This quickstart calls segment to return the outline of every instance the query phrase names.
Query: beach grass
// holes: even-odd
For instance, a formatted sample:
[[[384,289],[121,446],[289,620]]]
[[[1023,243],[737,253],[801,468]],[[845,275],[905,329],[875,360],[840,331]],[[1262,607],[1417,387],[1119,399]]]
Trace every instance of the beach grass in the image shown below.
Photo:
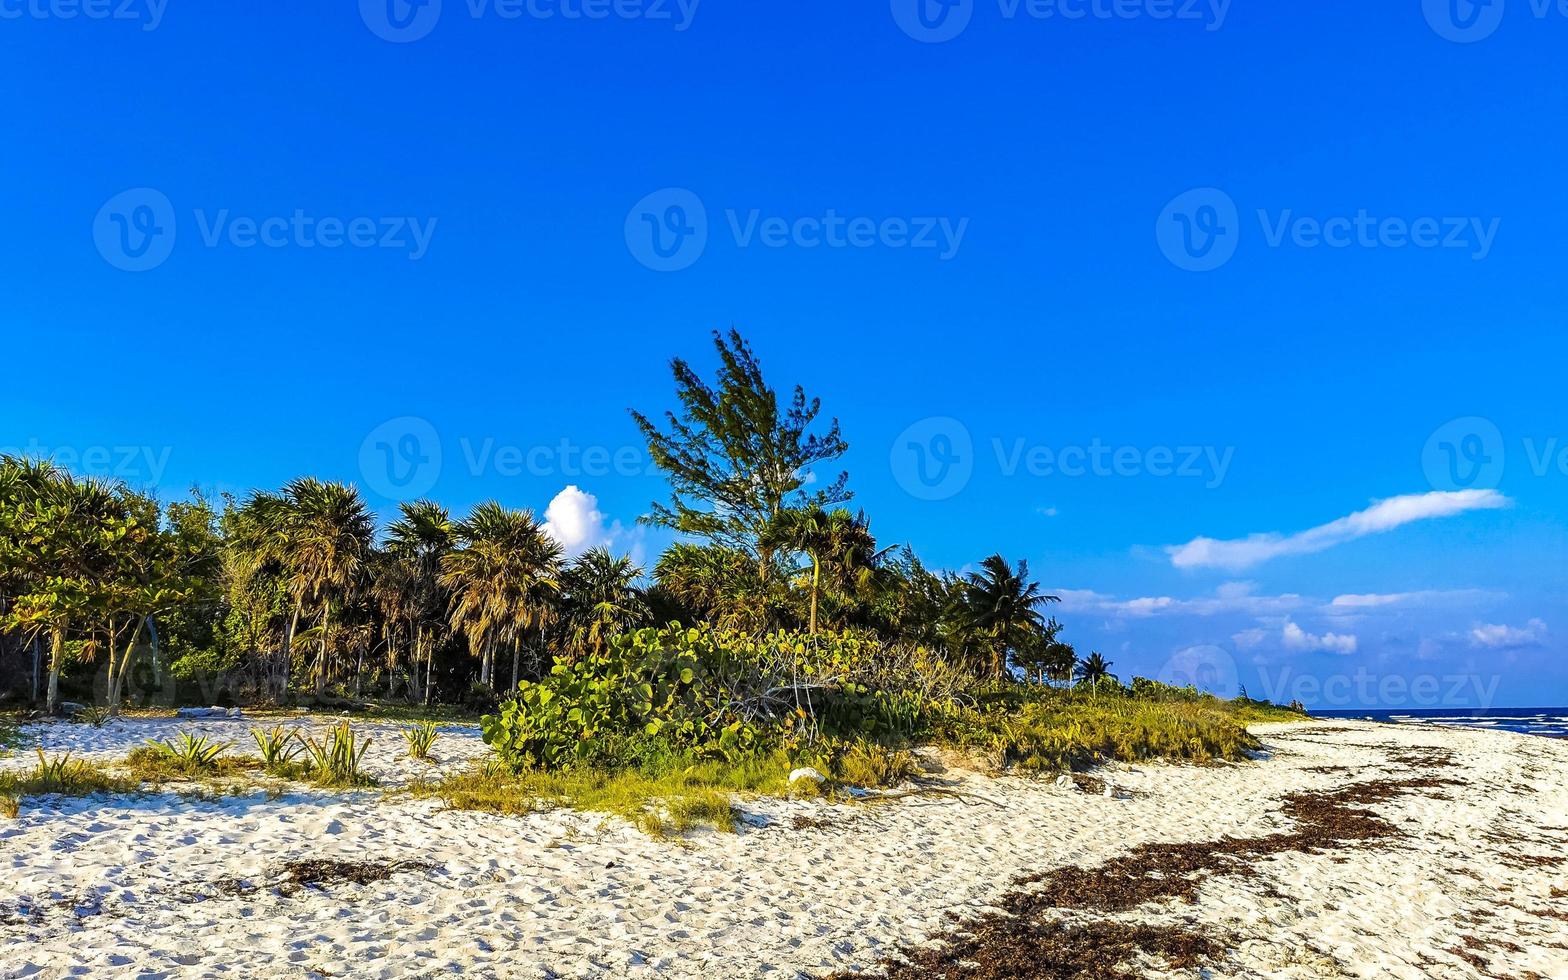
[[[1247,730],[1246,725],[1269,721],[1301,720],[1301,715],[1255,702],[1229,702],[1206,696],[1147,698],[1013,687],[988,693],[975,704],[940,713],[932,726],[931,740],[938,744],[995,753],[1004,767],[1036,772],[1078,771],[1107,761],[1134,762],[1153,760],[1192,763],[1244,760],[1261,745]]]
[[[39,748],[37,764],[31,770],[0,773],[0,812],[13,819],[19,814],[21,803],[31,797],[51,795],[78,797],[107,793],[126,793],[134,791],[137,786],[135,781],[112,773],[101,766],[85,760],[73,759],[68,753],[50,758]]]

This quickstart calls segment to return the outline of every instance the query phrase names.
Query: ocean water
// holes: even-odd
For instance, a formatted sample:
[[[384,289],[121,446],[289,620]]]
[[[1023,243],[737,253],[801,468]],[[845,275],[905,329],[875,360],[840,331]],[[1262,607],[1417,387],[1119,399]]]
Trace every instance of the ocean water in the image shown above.
[[[1384,722],[1433,724],[1494,729],[1555,738],[1568,738],[1568,708],[1497,708],[1485,709],[1463,708],[1312,710],[1314,717],[1366,719]]]

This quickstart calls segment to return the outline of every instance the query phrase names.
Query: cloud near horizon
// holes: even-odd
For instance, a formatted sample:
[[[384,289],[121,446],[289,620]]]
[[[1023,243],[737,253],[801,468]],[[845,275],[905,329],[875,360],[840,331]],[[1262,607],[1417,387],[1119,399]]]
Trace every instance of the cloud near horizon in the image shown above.
[[[1166,549],[1173,566],[1184,569],[1216,568],[1235,571],[1247,569],[1279,557],[1318,553],[1349,541],[1386,532],[1413,522],[1452,516],[1475,510],[1501,509],[1512,505],[1510,499],[1494,490],[1467,490],[1404,495],[1375,502],[1372,506],[1331,522],[1295,534],[1259,533],[1240,539],[1224,540],[1202,537]]]
[[[1548,633],[1546,623],[1539,618],[1533,618],[1523,627],[1515,627],[1504,624],[1481,624],[1471,630],[1469,635],[1472,646],[1497,650],[1514,649],[1539,645]]]

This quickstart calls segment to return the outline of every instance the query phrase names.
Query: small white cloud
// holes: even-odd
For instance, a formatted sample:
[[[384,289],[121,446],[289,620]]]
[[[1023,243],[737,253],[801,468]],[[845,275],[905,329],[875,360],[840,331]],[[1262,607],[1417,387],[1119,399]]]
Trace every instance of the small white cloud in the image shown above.
[[[1260,647],[1266,642],[1268,634],[1262,629],[1254,628],[1233,634],[1232,639],[1238,650],[1251,650]]]
[[[1523,627],[1515,627],[1504,624],[1484,624],[1476,626],[1470,631],[1469,636],[1472,646],[1490,649],[1512,649],[1539,645],[1545,637],[1547,629],[1545,622],[1538,618],[1533,618]]]
[[[1044,516],[1049,517],[1056,517],[1059,513],[1058,508],[1052,506],[1050,507],[1046,507],[1038,508],[1038,512]]]
[[[1450,492],[1437,491],[1400,496],[1377,502],[1365,509],[1323,525],[1290,535],[1275,532],[1254,534],[1242,539],[1224,540],[1199,537],[1185,544],[1166,549],[1174,566],[1180,568],[1219,568],[1237,570],[1249,568],[1278,557],[1317,553],[1348,541],[1389,531],[1412,522],[1447,517],[1474,510],[1497,509],[1510,506],[1511,500],[1494,490],[1467,490]]]
[[[1332,632],[1316,635],[1306,632],[1293,622],[1287,622],[1283,628],[1282,641],[1286,649],[1301,652],[1329,652],[1344,655],[1356,653],[1358,645],[1357,636],[1348,634],[1337,634]]]
[[[1497,597],[1497,594],[1480,589],[1463,589],[1459,590],[1429,590],[1384,594],[1347,594],[1336,596],[1331,602],[1331,607],[1337,611],[1363,610],[1396,606],[1409,606],[1439,603],[1449,604],[1465,601],[1473,601]]]
[[[603,546],[621,550],[630,550],[634,558],[638,558],[639,528],[629,532],[617,521],[608,521],[599,509],[597,498],[574,485],[569,485],[553,498],[545,512],[544,531],[557,541],[568,558],[575,557],[593,548]]]

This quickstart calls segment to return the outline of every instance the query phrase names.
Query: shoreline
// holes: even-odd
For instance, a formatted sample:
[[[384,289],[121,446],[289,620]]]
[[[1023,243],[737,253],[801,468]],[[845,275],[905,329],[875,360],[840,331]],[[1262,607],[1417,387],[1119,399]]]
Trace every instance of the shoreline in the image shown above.
[[[1568,901],[1568,742],[1489,730],[1336,720],[1253,726],[1266,748],[1257,762],[1203,766],[1111,765],[1095,771],[1113,795],[1093,795],[1044,780],[950,771],[933,775],[961,796],[912,797],[879,805],[747,800],[742,831],[655,841],[615,819],[557,810],[517,818],[443,810],[436,802],[306,791],[191,800],[168,794],[32,803],[0,827],[0,976],[52,977],[83,969],[93,976],[156,970],[179,976],[404,976],[457,971],[476,976],[864,976],[886,958],[951,935],[952,920],[996,916],[1000,901],[1063,881],[1064,868],[1091,882],[1128,855],[1278,838],[1301,831],[1300,799],[1352,792],[1341,803],[1376,815],[1393,833],[1331,847],[1243,855],[1246,874],[1207,873],[1188,901],[1172,895],[1110,911],[1049,907],[1046,924],[1103,924],[1225,937],[1223,957],[1181,967],[1134,949],[1129,963],[1152,975],[1189,976],[1198,964],[1221,976],[1555,977],[1568,973],[1568,926],[1556,914]],[[278,887],[283,862],[407,861],[384,880]],[[366,724],[376,737],[370,767],[396,786],[406,766],[393,725]],[[129,734],[52,724],[43,735],[50,752]],[[455,767],[480,754],[455,725],[435,751]],[[1451,779],[1364,801],[1347,786]],[[167,727],[218,732],[241,749],[248,725],[216,721]],[[149,723],[126,722],[138,745]]]

